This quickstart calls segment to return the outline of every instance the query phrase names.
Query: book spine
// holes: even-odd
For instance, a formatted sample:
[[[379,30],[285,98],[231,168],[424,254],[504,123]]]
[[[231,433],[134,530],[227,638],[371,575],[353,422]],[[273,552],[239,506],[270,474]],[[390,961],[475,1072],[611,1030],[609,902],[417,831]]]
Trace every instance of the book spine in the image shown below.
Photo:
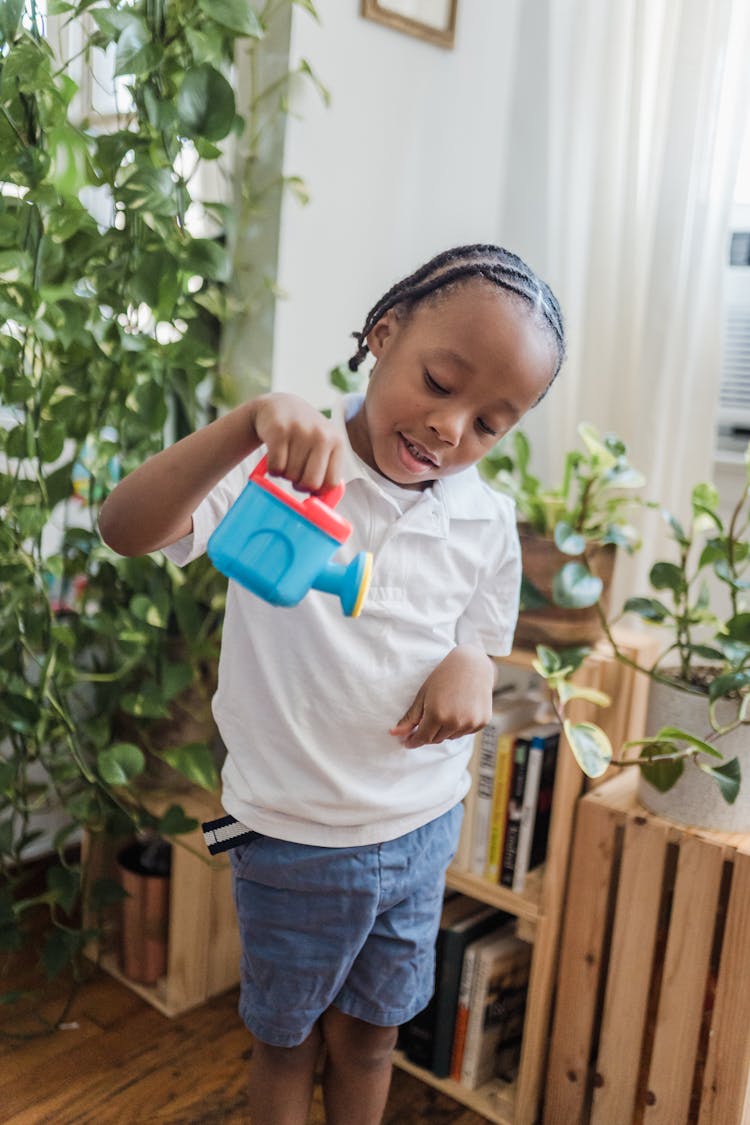
[[[477,1065],[485,1015],[485,1003],[489,980],[489,961],[479,953],[477,957],[472,976],[469,1009],[460,1081],[463,1086],[474,1088]]]
[[[455,1021],[453,1044],[451,1058],[450,1077],[457,1082],[461,1081],[462,1068],[469,1015],[471,992],[476,956],[476,948],[470,944],[465,950],[463,959]]]
[[[475,805],[471,865],[470,869],[472,873],[480,875],[484,873],[492,807],[497,746],[496,726],[491,722],[482,732],[479,753],[479,759]]]
[[[528,867],[531,870],[545,861],[551,820],[553,797],[559,742],[559,734],[548,738],[545,742],[543,763]]]
[[[535,815],[544,754],[543,747],[533,741],[529,751],[523,802],[520,820],[517,849],[513,873],[512,890],[516,893],[522,893],[524,889],[530,854]]]
[[[496,883],[499,879],[505,833],[509,793],[512,770],[512,756],[513,738],[511,734],[503,734],[498,738],[497,747],[492,806],[487,853],[484,871],[484,877]]]
[[[525,785],[530,738],[520,734],[515,740],[513,751],[513,765],[506,827],[500,873],[500,881],[503,886],[512,887]]]

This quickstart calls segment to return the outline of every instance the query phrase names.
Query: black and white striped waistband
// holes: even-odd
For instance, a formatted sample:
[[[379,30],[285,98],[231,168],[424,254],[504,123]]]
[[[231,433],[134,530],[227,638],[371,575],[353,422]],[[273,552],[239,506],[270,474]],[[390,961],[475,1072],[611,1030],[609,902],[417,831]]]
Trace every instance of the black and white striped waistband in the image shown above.
[[[202,828],[206,845],[210,854],[214,855],[224,852],[258,837],[259,833],[249,830],[230,815],[221,818],[203,823]]]

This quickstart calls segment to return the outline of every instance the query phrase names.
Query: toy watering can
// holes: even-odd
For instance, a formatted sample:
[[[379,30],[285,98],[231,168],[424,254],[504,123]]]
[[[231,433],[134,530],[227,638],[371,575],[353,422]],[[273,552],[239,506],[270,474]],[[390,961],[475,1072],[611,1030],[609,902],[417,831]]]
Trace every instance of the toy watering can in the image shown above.
[[[337,595],[340,599],[344,614],[355,617],[359,615],[370,583],[372,555],[361,551],[347,566],[329,561],[334,552],[351,534],[352,526],[334,510],[344,493],[344,483],[302,501],[283,489],[267,476],[267,457],[263,457],[251,474],[246,486],[209,539],[207,552],[216,568],[271,604],[281,606],[294,606],[313,588]]]

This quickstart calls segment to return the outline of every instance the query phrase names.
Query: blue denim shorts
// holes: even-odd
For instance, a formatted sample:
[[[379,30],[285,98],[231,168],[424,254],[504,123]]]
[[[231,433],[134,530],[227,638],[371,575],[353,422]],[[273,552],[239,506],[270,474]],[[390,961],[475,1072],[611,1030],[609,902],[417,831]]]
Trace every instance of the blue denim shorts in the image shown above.
[[[445,873],[458,845],[463,806],[459,804],[435,820],[393,841],[365,846],[330,848],[292,843],[259,835],[231,851],[234,895],[242,939],[240,1014],[252,1034],[265,1043],[288,1047],[298,1045],[309,1035],[320,1016],[331,1005],[347,1014],[379,1026],[396,1026],[409,1020],[427,1005],[434,989],[435,943],[441,914]]]

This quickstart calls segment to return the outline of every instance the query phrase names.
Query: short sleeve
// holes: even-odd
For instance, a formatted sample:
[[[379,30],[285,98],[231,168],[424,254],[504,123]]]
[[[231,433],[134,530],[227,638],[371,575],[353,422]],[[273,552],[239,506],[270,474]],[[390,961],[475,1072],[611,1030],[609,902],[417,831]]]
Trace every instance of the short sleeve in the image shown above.
[[[243,490],[250,472],[259,458],[260,454],[255,454],[242,462],[221,480],[204,499],[192,514],[193,527],[192,532],[162,549],[164,555],[181,568],[204,553],[211,535],[231,506]]]
[[[503,497],[506,502],[495,529],[495,546],[493,565],[482,575],[473,598],[457,623],[457,643],[474,643],[491,656],[503,656],[509,654],[512,648],[519,608],[521,580],[521,553],[515,518],[515,509],[510,499]]]

